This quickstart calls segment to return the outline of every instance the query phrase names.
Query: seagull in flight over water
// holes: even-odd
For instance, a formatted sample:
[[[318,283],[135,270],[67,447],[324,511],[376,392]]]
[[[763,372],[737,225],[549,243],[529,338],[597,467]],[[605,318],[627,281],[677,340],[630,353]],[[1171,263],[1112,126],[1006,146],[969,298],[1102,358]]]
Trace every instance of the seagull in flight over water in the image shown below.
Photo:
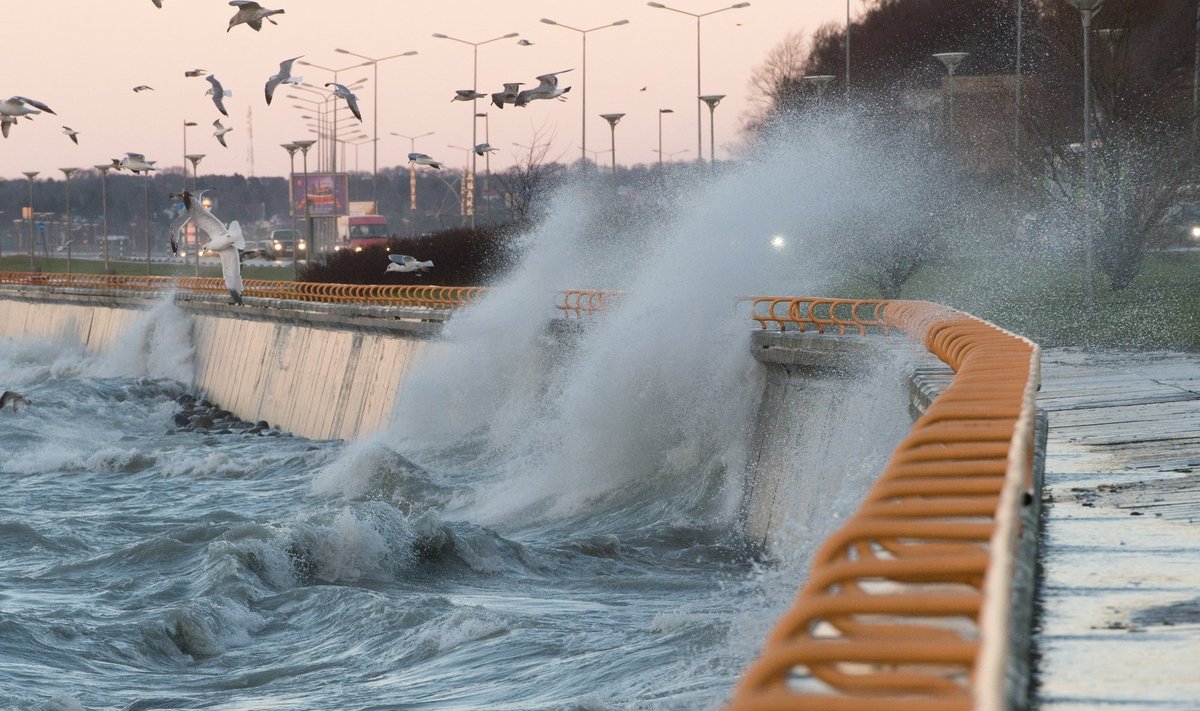
[[[207,72],[203,69],[198,68],[190,70],[185,70],[184,75],[186,77],[191,78],[204,76]]]
[[[504,104],[515,104],[518,95],[520,91],[519,87],[524,84],[520,82],[504,83],[504,88],[502,92],[491,93],[492,103],[500,109],[504,109]]]
[[[433,267],[433,263],[431,260],[421,261],[411,256],[395,254],[388,254],[390,262],[385,269],[385,273],[390,272],[399,272],[403,273],[414,272],[420,273],[422,271]]]
[[[497,148],[493,147],[488,143],[479,143],[474,148],[474,152],[479,156],[483,156],[488,153],[493,152],[498,152]]]
[[[13,412],[17,412],[19,404],[29,406],[32,402],[22,395],[13,391],[5,390],[0,396],[0,411],[7,405],[11,405]]]
[[[226,133],[235,130],[231,127],[224,127],[221,123],[219,118],[212,123],[215,128],[214,135],[222,146],[228,148],[224,137]]]
[[[357,103],[357,96],[351,92],[349,88],[339,83],[329,82],[324,85],[328,87],[332,86],[335,95],[344,99],[347,103],[354,116],[361,122],[363,119]]]
[[[204,78],[210,83],[211,87],[205,94],[212,96],[212,100],[221,114],[228,116],[228,113],[224,107],[223,100],[226,96],[230,96],[230,92],[225,91],[217,78],[213,75],[209,75]]]
[[[154,165],[155,161],[150,161],[146,160],[144,154],[132,152],[126,152],[125,157],[118,161],[114,160],[117,168],[131,171],[136,174],[141,173],[146,173],[157,169]]]
[[[456,96],[450,100],[453,101],[473,101],[473,100],[486,97],[486,93],[479,92],[473,89],[459,89],[455,91]]]
[[[426,154],[417,152],[408,153],[408,159],[410,163],[414,163],[420,165],[426,165],[438,169],[442,169],[442,164]]]
[[[229,5],[239,8],[229,22],[227,33],[238,24],[247,24],[256,32],[261,30],[264,18],[272,24],[279,25],[276,21],[270,19],[270,15],[284,14],[284,9],[270,9],[264,8],[258,3],[251,0],[230,0]]]
[[[531,100],[547,100],[560,97],[571,89],[569,86],[561,89],[558,88],[558,75],[572,70],[568,69],[535,77],[540,81],[537,87],[519,92],[514,102],[517,107],[526,106]]]
[[[77,136],[78,132],[74,130],[67,126],[62,126],[64,134],[68,136],[77,146],[79,142]]]
[[[209,242],[200,249],[217,252],[221,261],[223,278],[234,303],[243,306],[240,250],[245,250],[245,241],[241,226],[237,220],[230,222],[228,227],[212,214],[210,210],[202,204],[202,196],[206,190],[202,190],[195,193],[185,191],[170,196],[183,202],[184,211],[171,222],[172,241],[189,220],[209,236]],[[180,219],[184,213],[186,218]]]
[[[303,77],[293,76],[291,74],[292,67],[294,62],[304,55],[299,56],[281,61],[279,67],[279,72],[271,76],[267,81],[265,85],[265,93],[266,103],[270,105],[275,91],[280,84],[298,84],[303,81]]]
[[[136,93],[140,93],[147,90],[154,91],[153,87],[144,84],[133,87],[133,91]]]
[[[42,112],[56,114],[49,106],[42,102],[27,97],[17,96],[13,96],[8,99],[0,101],[0,115],[15,117],[26,115],[38,114]]]

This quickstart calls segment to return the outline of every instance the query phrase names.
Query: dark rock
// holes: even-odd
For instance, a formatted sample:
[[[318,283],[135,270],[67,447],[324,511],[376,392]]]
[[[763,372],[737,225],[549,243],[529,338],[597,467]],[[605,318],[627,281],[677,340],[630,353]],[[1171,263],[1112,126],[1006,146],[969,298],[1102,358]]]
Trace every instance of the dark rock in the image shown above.
[[[178,413],[174,415],[173,421],[176,427],[186,427],[189,423],[189,418],[186,414]]]
[[[269,423],[265,420],[260,420],[255,423],[255,426],[264,429],[270,429],[271,427]]]
[[[191,421],[191,427],[198,429],[208,429],[213,427],[214,423],[213,419],[206,415],[196,415]]]

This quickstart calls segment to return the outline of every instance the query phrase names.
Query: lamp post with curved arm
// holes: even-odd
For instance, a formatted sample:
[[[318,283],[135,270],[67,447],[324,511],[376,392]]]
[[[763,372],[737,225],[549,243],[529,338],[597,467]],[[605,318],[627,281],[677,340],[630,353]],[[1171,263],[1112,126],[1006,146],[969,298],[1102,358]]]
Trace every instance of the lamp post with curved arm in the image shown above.
[[[548,18],[541,18],[540,22],[574,31],[580,34],[582,38],[581,109],[581,160],[586,160],[587,155],[586,140],[586,118],[587,114],[586,103],[587,65],[586,61],[587,53],[587,35],[592,32],[612,27],[628,24],[629,20],[623,19],[588,29],[577,28]]]
[[[473,50],[473,67],[472,90],[478,94],[478,48],[483,45],[519,36],[518,32],[511,32],[503,35],[479,42],[472,42],[454,37],[441,33],[433,33],[433,38],[445,39],[471,46]],[[469,196],[463,198],[463,202],[469,212],[470,226],[475,227],[475,213],[474,178],[476,171],[476,161],[474,157],[470,160],[471,176]],[[472,135],[471,146],[477,145],[477,99],[472,99]]]
[[[374,133],[373,170],[373,199],[375,212],[379,214],[378,195],[378,141],[379,135],[378,110],[380,91],[380,86],[378,80],[378,65],[382,62],[397,58],[411,56],[418,54],[415,49],[381,58],[374,58],[344,49],[338,47],[335,52],[346,54],[368,60],[361,66],[373,65],[374,69],[373,86],[373,129]]]
[[[668,6],[658,2],[647,2],[648,6],[658,9],[663,9],[692,17],[696,19],[696,91],[695,96],[699,97],[702,91],[701,86],[701,19],[708,16],[734,9],[741,9],[750,6],[751,2],[739,2],[729,6],[703,13],[693,13]],[[697,119],[697,145],[698,159],[702,159],[702,134],[700,101],[698,100],[696,105]]]
[[[1089,311],[1094,307],[1094,263],[1092,239],[1091,211],[1090,204],[1093,178],[1092,174],[1091,103],[1090,52],[1091,19],[1101,8],[1104,0],[1065,0],[1080,12],[1083,36],[1083,117],[1084,179],[1083,206],[1084,240],[1086,275],[1086,298]]]
[[[111,163],[93,165],[101,174],[102,198],[103,243],[104,271],[106,275],[109,273],[109,237],[107,213],[107,191],[106,187],[108,171],[113,167]]]

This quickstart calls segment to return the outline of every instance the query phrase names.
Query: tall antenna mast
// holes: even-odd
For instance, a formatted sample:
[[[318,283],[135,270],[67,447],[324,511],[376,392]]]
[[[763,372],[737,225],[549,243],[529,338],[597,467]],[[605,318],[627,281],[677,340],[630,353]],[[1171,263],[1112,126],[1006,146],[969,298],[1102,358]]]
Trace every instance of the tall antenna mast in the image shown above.
[[[247,176],[253,178],[255,174],[254,165],[254,151],[252,111],[252,107],[247,107],[247,159],[249,168]]]

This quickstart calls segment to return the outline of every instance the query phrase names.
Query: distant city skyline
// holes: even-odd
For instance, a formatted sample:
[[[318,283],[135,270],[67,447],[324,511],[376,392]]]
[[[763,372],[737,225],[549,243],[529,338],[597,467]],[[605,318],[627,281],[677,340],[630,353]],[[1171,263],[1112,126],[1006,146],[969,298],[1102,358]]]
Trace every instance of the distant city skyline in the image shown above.
[[[204,154],[198,172],[251,175],[250,146],[255,176],[284,176],[290,161],[280,144],[313,136],[305,125],[319,94],[281,86],[268,107],[263,85],[285,59],[303,54],[303,61],[337,70],[340,84],[368,80],[356,92],[364,121],[342,122],[338,138],[359,132],[359,148],[349,147],[338,168],[371,172],[377,110],[380,168],[406,164],[411,141],[392,134],[419,136],[416,147],[454,168],[466,163],[465,150],[472,138],[470,102],[451,102],[455,90],[472,88],[472,46],[433,36],[434,32],[477,43],[514,32],[520,35],[478,46],[478,91],[490,94],[513,80],[536,85],[535,75],[568,69],[559,86],[573,86],[565,101],[537,101],[524,108],[497,108],[480,98],[477,138],[500,149],[491,156],[493,170],[504,170],[537,133],[553,141],[547,158],[571,163],[580,157],[582,78],[581,33],[539,22],[543,17],[584,30],[627,19],[629,23],[587,34],[587,148],[605,164],[611,136],[601,113],[624,112],[616,133],[617,161],[624,165],[657,162],[659,108],[673,109],[663,119],[663,151],[677,160],[696,160],[696,20],[677,12],[649,7],[641,0],[571,4],[546,0],[449,0],[415,9],[387,0],[274,0],[263,5],[287,10],[257,32],[242,24],[225,31],[235,10],[222,0],[164,0],[160,10],[149,0],[42,0],[5,7],[7,68],[0,98],[19,95],[45,102],[57,112],[20,120],[0,142],[1,178],[25,180],[22,171],[39,170],[43,179],[61,179],[63,167],[89,168],[133,150],[165,169],[183,166],[185,130],[188,154]],[[702,92],[727,95],[715,112],[718,159],[737,141],[747,109],[750,76],[771,48],[793,31],[809,37],[821,24],[845,22],[845,0],[752,0],[749,7],[721,11],[734,1],[676,0],[664,4],[690,14],[720,11],[702,19]],[[216,75],[232,95],[224,101],[229,117],[218,114],[203,77],[185,78],[184,72],[198,67]],[[316,87],[334,79],[332,72],[296,63],[292,72]],[[376,59],[416,51],[378,64],[382,100],[375,106],[374,67],[338,48]],[[213,137],[215,119],[233,130],[225,135],[226,149]],[[702,129],[707,160],[709,112],[703,109]],[[78,146],[63,131],[64,124],[78,132]],[[852,15],[862,14],[862,0],[851,0]],[[342,102],[338,119],[351,117]]]

